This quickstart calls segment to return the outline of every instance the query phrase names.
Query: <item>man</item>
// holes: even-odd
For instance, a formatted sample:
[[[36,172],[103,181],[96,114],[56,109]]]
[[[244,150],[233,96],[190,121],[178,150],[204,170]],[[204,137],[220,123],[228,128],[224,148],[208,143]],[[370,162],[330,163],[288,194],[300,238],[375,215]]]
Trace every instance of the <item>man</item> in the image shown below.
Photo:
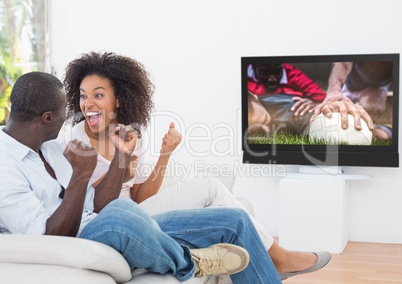
[[[304,74],[301,70],[290,64],[285,63],[283,64],[257,64],[249,65],[247,70],[248,76],[248,91],[255,95],[259,101],[266,109],[271,117],[271,129],[277,132],[284,131],[297,134],[301,134],[309,124],[311,113],[308,112],[325,99],[325,92],[314,81]]]
[[[110,136],[116,148],[116,154],[112,161],[110,169],[103,181],[95,190],[88,182],[96,163],[97,150],[77,140],[71,141],[63,152],[58,143],[54,141],[65,119],[66,97],[62,84],[57,78],[49,74],[40,72],[31,72],[22,76],[16,81],[10,98],[12,106],[9,123],[0,132],[0,169],[2,176],[0,183],[0,232],[20,234],[48,234],[66,236],[75,236],[100,242],[110,246],[120,252],[132,268],[143,268],[162,274],[171,274],[182,282],[196,275],[231,275],[232,283],[280,283],[280,279],[264,247],[247,214],[240,209],[214,209],[186,210],[157,215],[151,218],[129,199],[119,199],[109,192],[118,192],[107,188],[121,188],[124,171],[136,143],[136,133],[128,127],[118,126]],[[99,213],[93,213],[95,207]]]
[[[322,112],[329,117],[332,112],[340,112],[342,120],[342,127],[346,128],[348,124],[347,113],[354,115],[355,129],[361,129],[360,119],[365,119],[376,138],[383,139],[390,139],[392,136],[392,130],[388,126],[380,125],[374,126],[380,116],[385,112],[387,95],[388,91],[393,79],[393,66],[391,61],[378,61],[374,62],[333,62],[331,72],[328,81],[328,85],[327,96],[323,102],[314,109],[314,114],[311,119],[313,119]],[[386,131],[385,135],[381,135],[382,129]]]

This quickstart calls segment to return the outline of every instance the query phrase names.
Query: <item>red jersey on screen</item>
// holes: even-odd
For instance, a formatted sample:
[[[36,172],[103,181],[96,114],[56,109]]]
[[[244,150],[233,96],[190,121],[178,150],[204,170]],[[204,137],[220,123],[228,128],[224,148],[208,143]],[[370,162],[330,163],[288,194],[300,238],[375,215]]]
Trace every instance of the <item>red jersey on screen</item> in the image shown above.
[[[248,77],[248,90],[258,96],[266,95],[279,94],[286,94],[296,96],[304,97],[309,99],[315,102],[321,102],[325,99],[326,94],[318,85],[301,71],[297,68],[289,64],[284,63],[283,66],[284,71],[283,76],[280,82],[278,87],[274,93],[271,92],[269,93],[262,84],[258,83],[253,77]]]

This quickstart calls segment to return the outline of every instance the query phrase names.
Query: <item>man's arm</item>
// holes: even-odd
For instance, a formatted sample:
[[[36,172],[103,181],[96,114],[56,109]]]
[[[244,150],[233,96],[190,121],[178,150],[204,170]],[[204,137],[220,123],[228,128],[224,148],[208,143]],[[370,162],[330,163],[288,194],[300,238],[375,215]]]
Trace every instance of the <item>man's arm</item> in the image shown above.
[[[353,64],[352,62],[337,62],[333,63],[331,72],[328,79],[328,87],[324,101],[314,108],[314,117],[320,114],[324,106],[328,105],[336,101],[348,101],[352,103],[349,98],[346,97],[342,92],[342,87],[346,81],[348,75],[351,71]]]
[[[71,164],[73,171],[69,184],[64,194],[62,203],[47,220],[45,235],[76,236],[80,226],[86,193],[89,181],[97,162],[97,152],[95,148],[77,140],[69,142],[64,152],[64,155]]]
[[[346,81],[347,77],[351,71],[353,66],[353,62],[334,62],[328,81],[328,86],[326,100],[328,104],[335,101],[340,101],[346,99],[342,92],[342,87]]]
[[[351,71],[353,66],[353,62],[334,62],[328,81],[328,87],[326,97],[323,102],[314,108],[314,112],[310,120],[312,120],[322,112],[322,113],[331,118],[332,112],[339,112],[341,116],[341,123],[343,128],[348,128],[348,118],[347,114],[350,114],[354,116],[354,127],[357,129],[361,129],[361,118],[367,121],[369,127],[372,131],[374,127],[372,119],[364,109],[356,105],[347,97],[342,92],[342,87]]]

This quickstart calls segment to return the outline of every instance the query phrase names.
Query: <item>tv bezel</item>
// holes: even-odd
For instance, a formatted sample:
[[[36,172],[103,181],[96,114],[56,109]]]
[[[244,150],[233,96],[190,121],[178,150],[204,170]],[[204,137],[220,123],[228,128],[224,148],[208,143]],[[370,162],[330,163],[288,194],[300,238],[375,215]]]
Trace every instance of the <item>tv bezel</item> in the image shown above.
[[[241,86],[242,136],[243,163],[270,164],[297,165],[310,165],[341,166],[388,167],[399,167],[399,81],[400,55],[397,53],[383,53],[381,54],[348,54],[326,55],[304,55],[282,56],[247,56],[241,57]],[[358,62],[361,61],[393,61],[393,102],[392,125],[393,132],[392,145],[388,146],[336,145],[338,146],[312,145],[265,144],[252,144],[248,143],[247,135],[248,123],[248,105],[247,68],[249,64],[264,63],[309,63],[332,62]],[[336,159],[327,159],[328,155],[337,155]]]

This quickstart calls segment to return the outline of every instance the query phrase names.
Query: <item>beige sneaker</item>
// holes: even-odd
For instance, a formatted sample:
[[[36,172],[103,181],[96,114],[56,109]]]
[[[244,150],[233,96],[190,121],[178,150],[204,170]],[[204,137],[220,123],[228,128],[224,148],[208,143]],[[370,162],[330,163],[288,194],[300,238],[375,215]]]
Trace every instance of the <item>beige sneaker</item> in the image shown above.
[[[196,267],[195,274],[196,277],[206,276],[213,275],[230,275],[241,271],[246,268],[249,262],[249,255],[247,251],[243,248],[235,245],[229,244],[224,243],[211,246],[207,248],[197,249],[191,249],[191,254]]]

